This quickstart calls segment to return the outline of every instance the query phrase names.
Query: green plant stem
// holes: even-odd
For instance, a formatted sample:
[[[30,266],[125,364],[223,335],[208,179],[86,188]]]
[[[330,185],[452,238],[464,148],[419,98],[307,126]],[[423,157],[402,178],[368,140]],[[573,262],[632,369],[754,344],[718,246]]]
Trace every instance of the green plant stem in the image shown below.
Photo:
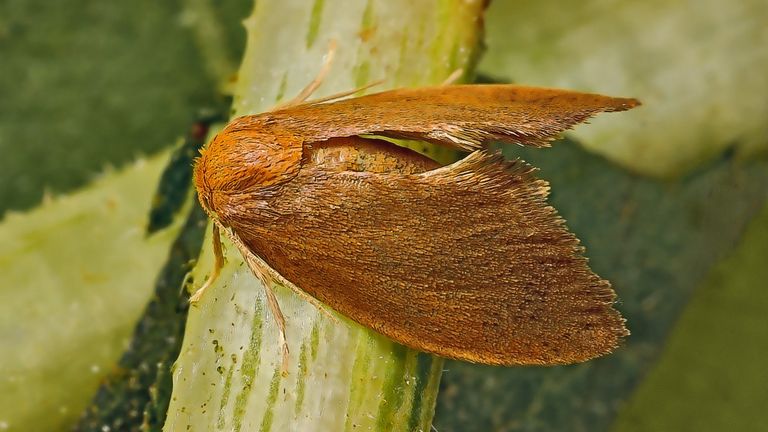
[[[340,316],[333,321],[283,287],[276,287],[277,298],[286,317],[290,359],[288,375],[281,374],[277,329],[266,305],[263,288],[250,272],[232,245],[225,243],[227,263],[218,280],[199,304],[190,311],[183,347],[174,371],[174,389],[164,431],[189,430],[428,430],[431,423],[443,360],[407,349]],[[332,70],[315,97],[347,90],[384,78],[386,83],[376,89],[441,83],[456,69],[463,69],[466,76],[473,66],[481,28],[482,1],[439,0],[420,2],[401,0],[371,0],[367,2],[316,0],[312,5],[300,0],[258,1],[252,15],[245,22],[248,33],[247,47],[235,89],[235,116],[261,112],[297,94],[320,70],[331,39],[339,43]],[[193,276],[195,281],[202,281],[211,270],[211,246],[207,243]],[[452,153],[418,144],[418,149],[445,163],[455,157]]]

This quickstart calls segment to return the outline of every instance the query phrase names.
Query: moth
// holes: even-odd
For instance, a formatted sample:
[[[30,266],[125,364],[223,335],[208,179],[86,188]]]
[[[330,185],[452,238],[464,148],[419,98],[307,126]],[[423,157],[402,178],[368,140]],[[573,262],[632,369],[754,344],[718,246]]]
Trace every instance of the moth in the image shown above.
[[[580,362],[611,352],[627,333],[622,316],[613,307],[616,296],[610,284],[591,271],[579,242],[547,201],[548,184],[535,176],[533,167],[520,160],[506,160],[486,147],[491,141],[543,147],[567,129],[599,113],[625,110],[638,106],[638,100],[561,90],[510,85],[446,85],[433,87],[391,90],[359,97],[335,97],[306,102],[310,89],[291,103],[265,113],[236,118],[212,140],[196,162],[193,173],[200,203],[214,222],[214,250],[217,263],[207,284],[193,296],[198,300],[222,265],[219,231],[225,231],[266,288],[268,302],[281,330],[283,353],[288,353],[284,337],[285,321],[270,287],[274,281],[286,284],[318,306],[322,304],[408,347],[449,358],[494,365],[553,365]],[[444,166],[389,139],[419,140],[467,152],[463,160]]]

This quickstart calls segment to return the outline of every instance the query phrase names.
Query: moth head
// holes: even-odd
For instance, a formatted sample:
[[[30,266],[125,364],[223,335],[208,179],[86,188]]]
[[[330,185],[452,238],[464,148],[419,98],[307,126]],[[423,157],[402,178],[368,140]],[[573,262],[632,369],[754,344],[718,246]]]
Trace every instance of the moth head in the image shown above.
[[[238,164],[233,160],[230,148],[219,133],[208,146],[200,151],[201,155],[195,160],[194,171],[194,182],[199,200],[202,207],[211,218],[219,218],[219,212],[227,206],[221,202],[222,194],[237,188],[232,179],[237,177],[236,168]]]
[[[206,178],[206,169],[205,152],[201,150],[201,156],[195,159],[194,170],[194,183],[196,188],[198,199],[202,207],[209,216],[213,217],[216,213],[213,198],[214,191],[210,186]]]
[[[280,134],[259,122],[258,116],[250,116],[236,119],[217,135],[205,149],[201,151],[201,156],[195,161],[194,180],[200,202],[208,214],[223,221],[232,209],[232,204],[237,198],[246,195],[257,197],[259,193],[279,186],[294,178],[299,171],[302,155],[302,144]]]

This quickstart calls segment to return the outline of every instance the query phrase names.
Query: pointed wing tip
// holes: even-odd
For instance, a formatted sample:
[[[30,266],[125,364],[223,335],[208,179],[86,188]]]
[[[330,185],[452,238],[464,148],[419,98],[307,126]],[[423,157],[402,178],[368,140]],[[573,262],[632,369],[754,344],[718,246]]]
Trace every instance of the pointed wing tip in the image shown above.
[[[626,343],[626,338],[630,335],[630,331],[626,328],[626,319],[614,310],[617,320],[613,325],[606,329],[601,341],[590,347],[584,347],[580,350],[572,352],[565,356],[547,361],[542,365],[563,365],[576,364],[590,361],[602,357],[613,354]]]
[[[609,110],[610,111],[618,112],[622,111],[626,111],[637,107],[643,105],[638,99],[632,98],[612,98],[613,103]]]

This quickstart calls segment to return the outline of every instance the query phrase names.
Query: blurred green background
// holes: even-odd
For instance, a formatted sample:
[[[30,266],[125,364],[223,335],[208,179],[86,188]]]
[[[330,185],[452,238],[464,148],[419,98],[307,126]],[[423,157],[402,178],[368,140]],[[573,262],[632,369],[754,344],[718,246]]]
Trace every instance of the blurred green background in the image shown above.
[[[632,112],[600,118],[547,150],[504,148],[505,155],[519,155],[541,168],[541,176],[552,183],[552,201],[587,247],[593,269],[615,285],[632,335],[616,354],[582,365],[554,368],[493,368],[448,361],[434,421],[438,431],[535,431],[566,430],[603,431],[768,430],[768,375],[762,359],[768,351],[768,267],[768,120],[768,3],[758,0],[682,2],[589,0],[581,3],[496,1],[486,13],[486,51],[477,71],[498,80],[639,97],[645,106]],[[122,300],[134,305],[122,324],[76,322],[68,332],[52,335],[71,348],[66,357],[50,359],[44,332],[34,330],[36,311],[28,302],[54,305],[69,295],[24,285],[24,275],[9,272],[18,256],[31,256],[28,269],[44,269],[55,279],[58,270],[27,250],[35,246],[36,227],[52,222],[51,210],[80,205],[112,176],[105,167],[127,168],[134,176],[120,192],[154,184],[166,159],[158,157],[136,166],[135,160],[170,149],[187,130],[201,109],[227,109],[222,92],[233,78],[246,37],[239,23],[251,9],[251,1],[220,2],[200,0],[119,3],[73,0],[54,2],[7,0],[0,2],[0,204],[0,267],[9,275],[0,284],[0,337],[2,341],[0,389],[0,430],[19,426],[6,420],[23,406],[48,429],[71,425],[126,342],[159,268],[153,268],[140,292]],[[48,365],[81,364],[92,369],[87,382],[34,378],[28,370],[42,362]],[[137,208],[133,219],[139,228],[152,197],[132,196]],[[153,244],[159,267],[174,234],[170,232]],[[47,392],[83,399],[62,410]],[[79,337],[85,324],[109,328],[90,339]],[[113,347],[93,361],[88,357],[104,337]],[[75,201],[45,199],[74,193]],[[30,408],[24,398],[41,401]],[[102,316],[116,313],[105,305]],[[88,224],[108,224],[95,217]]]

